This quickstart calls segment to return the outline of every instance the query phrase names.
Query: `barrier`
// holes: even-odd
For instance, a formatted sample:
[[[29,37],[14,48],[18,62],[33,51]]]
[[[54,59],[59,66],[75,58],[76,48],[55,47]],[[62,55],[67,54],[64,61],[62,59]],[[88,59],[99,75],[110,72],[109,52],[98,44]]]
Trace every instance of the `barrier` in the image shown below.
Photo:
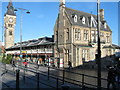
[[[73,72],[69,70],[62,69],[58,69],[53,67],[45,67],[48,68],[48,71],[46,72],[39,70],[38,69],[36,73],[36,69],[32,68],[29,67],[28,70],[30,72],[32,72],[36,74],[36,76],[37,80],[34,80],[30,78],[26,75],[24,75],[26,79],[27,77],[29,79],[37,82],[37,87],[39,90],[39,83],[41,83],[47,86],[58,89],[59,85],[60,87],[59,82],[61,82],[62,83],[61,88],[65,83],[74,84],[72,85],[80,86],[80,88],[84,88],[83,89],[92,87],[93,88],[97,88],[97,85],[93,85],[95,84],[85,82],[85,78],[89,78],[88,77],[92,79],[92,78],[97,79],[97,77],[89,75],[79,73]],[[39,79],[40,75],[45,76],[48,78],[47,80],[55,79],[56,83],[57,84],[53,86],[49,84],[44,83],[41,81],[42,82],[38,81],[41,79]],[[66,73],[73,74],[77,75],[77,76],[81,77],[81,80],[77,80],[66,77]],[[19,78],[19,72],[18,74],[19,71],[16,70],[16,88],[20,89],[18,88],[20,88],[19,85],[19,81],[18,83],[19,79],[18,76]],[[49,73],[51,72],[50,69],[53,69],[57,71],[62,72],[62,76],[58,75],[54,75],[53,73]],[[18,64],[19,69],[24,69],[24,67],[19,65]],[[101,78],[101,80],[106,81],[107,81],[107,79]],[[105,87],[100,87],[103,88],[107,88]],[[46,66],[42,66],[40,67],[44,67]],[[49,79],[50,78],[52,79]]]

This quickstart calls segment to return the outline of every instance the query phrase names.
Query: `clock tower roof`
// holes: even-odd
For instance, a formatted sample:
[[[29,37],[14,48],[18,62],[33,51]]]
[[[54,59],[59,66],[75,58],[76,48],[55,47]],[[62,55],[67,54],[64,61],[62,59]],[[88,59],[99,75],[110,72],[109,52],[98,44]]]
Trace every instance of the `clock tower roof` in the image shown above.
[[[10,15],[16,16],[15,11],[14,13],[14,8],[12,2],[12,0],[10,0],[10,1],[7,7],[7,12],[4,14],[7,15],[5,14]]]

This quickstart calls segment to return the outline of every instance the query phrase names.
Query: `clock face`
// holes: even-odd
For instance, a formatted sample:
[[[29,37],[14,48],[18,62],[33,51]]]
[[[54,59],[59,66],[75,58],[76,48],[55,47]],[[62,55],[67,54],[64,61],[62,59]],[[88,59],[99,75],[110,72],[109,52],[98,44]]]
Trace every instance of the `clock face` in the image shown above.
[[[9,22],[13,22],[13,18],[9,18]]]

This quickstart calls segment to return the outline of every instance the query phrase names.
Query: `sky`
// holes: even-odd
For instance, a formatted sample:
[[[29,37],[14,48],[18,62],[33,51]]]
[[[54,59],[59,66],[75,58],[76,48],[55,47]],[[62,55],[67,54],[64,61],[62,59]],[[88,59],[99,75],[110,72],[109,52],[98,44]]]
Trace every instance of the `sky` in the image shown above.
[[[46,36],[51,37],[54,33],[54,27],[56,19],[58,15],[59,9],[59,2],[13,2],[13,6],[16,8],[21,8],[28,9],[30,12],[30,14],[28,14],[25,12],[23,12],[22,30],[22,37],[23,41],[26,41],[32,39],[38,39],[38,38]],[[105,19],[110,27],[112,31],[112,41],[114,44],[118,44],[118,3],[116,2],[102,2],[100,6],[100,8],[105,10]],[[95,2],[68,2],[66,3],[66,7],[67,7],[78,10],[89,13],[91,13],[97,15],[97,11],[96,6],[97,8],[97,3]],[[21,16],[19,9],[16,13],[17,17],[15,29],[15,42],[19,42],[20,40],[20,14]],[[2,20],[2,25],[4,22],[4,13],[6,12],[7,8],[8,2],[2,2],[2,16],[1,14]],[[1,32],[2,30],[0,27],[0,37],[2,34]],[[1,41],[1,36],[0,39]]]

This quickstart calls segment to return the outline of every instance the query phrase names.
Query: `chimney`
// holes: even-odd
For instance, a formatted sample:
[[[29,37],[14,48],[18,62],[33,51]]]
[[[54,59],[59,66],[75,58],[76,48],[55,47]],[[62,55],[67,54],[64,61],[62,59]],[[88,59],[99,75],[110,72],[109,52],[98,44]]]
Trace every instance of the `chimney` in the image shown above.
[[[100,9],[100,17],[101,21],[104,21],[104,9]]]

